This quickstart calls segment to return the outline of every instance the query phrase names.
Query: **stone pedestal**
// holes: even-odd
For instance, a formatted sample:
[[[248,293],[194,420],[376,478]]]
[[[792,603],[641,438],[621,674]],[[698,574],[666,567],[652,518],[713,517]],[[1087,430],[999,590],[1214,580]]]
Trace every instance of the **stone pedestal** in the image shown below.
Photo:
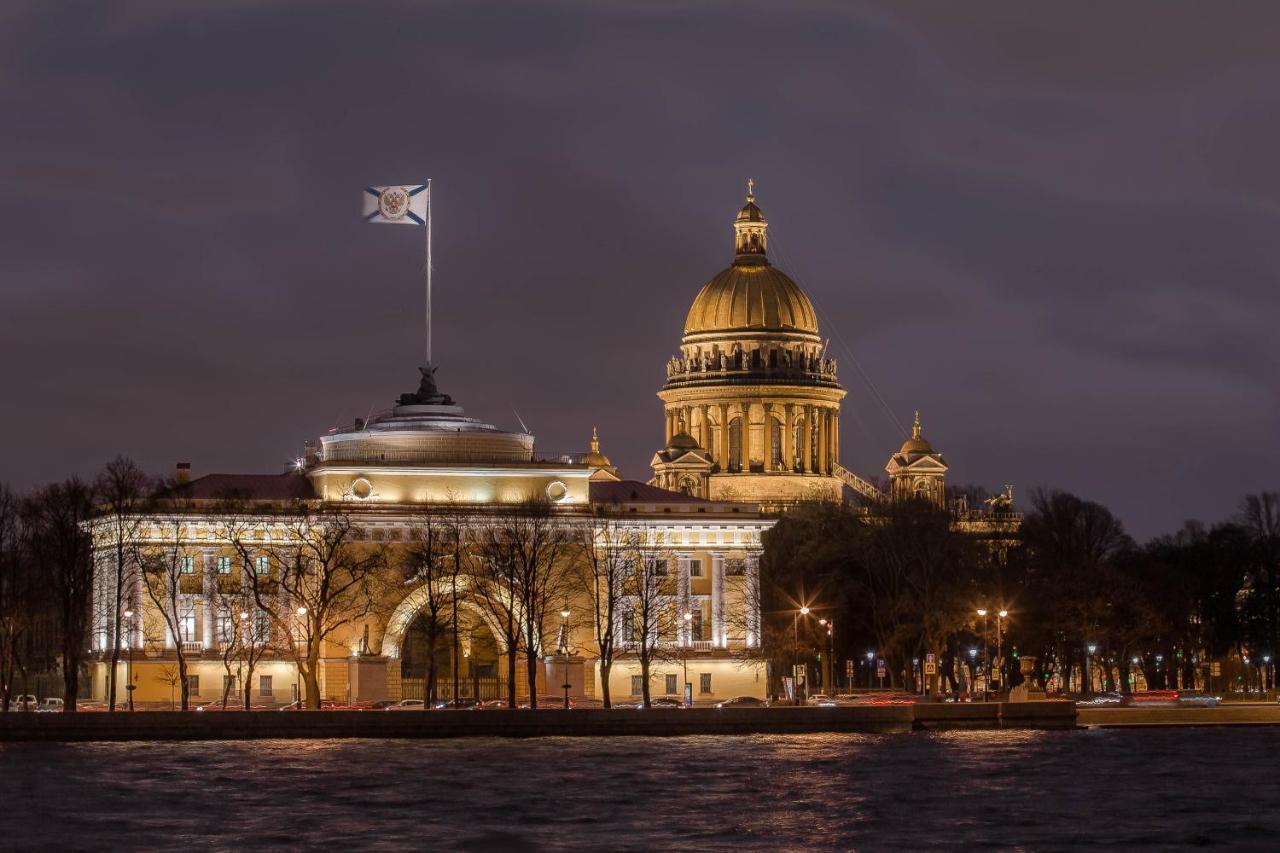
[[[544,658],[546,694],[564,698],[564,683],[569,682],[569,695],[571,699],[582,699],[585,694],[585,675],[584,658],[570,655],[558,655]]]
[[[1030,656],[1024,656],[1019,659],[1021,673],[1023,677],[1023,682],[1010,690],[1009,702],[1017,702],[1042,700],[1046,698],[1035,677],[1037,658]]]
[[[387,673],[388,658],[380,656],[359,656],[349,658],[347,668],[349,697],[351,703],[370,703],[390,698]]]

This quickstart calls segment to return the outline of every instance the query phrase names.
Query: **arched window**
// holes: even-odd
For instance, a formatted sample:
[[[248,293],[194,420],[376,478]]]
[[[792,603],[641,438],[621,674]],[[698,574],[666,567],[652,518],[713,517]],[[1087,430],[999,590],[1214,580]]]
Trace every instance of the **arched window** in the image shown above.
[[[770,441],[770,468],[775,471],[783,469],[782,438],[783,440],[783,425],[780,419],[775,418],[771,418]]]
[[[732,472],[738,472],[742,470],[742,460],[743,428],[742,419],[738,417],[731,420],[729,426],[729,452],[728,469]]]

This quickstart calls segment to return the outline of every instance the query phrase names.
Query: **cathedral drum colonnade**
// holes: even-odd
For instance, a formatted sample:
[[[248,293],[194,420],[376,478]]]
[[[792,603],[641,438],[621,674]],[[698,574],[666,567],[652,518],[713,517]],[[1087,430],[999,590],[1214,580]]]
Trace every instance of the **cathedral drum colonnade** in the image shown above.
[[[653,457],[654,485],[713,500],[747,500],[771,504],[813,499],[840,500],[843,485],[839,477],[839,406],[845,394],[837,379],[835,360],[826,356],[812,301],[791,278],[771,264],[767,254],[768,224],[749,186],[748,198],[733,223],[735,256],[732,264],[704,285],[688,312],[679,354],[668,361],[666,383],[658,393],[665,406],[665,447]]]

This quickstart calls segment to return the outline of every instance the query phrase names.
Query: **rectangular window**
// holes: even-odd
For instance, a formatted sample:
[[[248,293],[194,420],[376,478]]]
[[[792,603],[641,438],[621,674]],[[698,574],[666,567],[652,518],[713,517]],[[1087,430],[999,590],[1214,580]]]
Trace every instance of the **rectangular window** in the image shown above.
[[[195,603],[191,601],[179,602],[179,609],[178,618],[181,642],[192,642],[196,640],[196,616]]]
[[[231,572],[231,558],[228,556],[219,556],[217,559],[217,572],[221,575],[229,575]]]
[[[690,611],[692,618],[690,622],[690,639],[694,641],[702,641],[706,639],[703,635],[703,621],[701,608]]]
[[[254,619],[254,633],[253,638],[256,643],[265,643],[270,640],[271,630],[271,624],[270,615],[265,611],[260,609],[256,611]]]
[[[739,558],[737,559],[726,559],[724,562],[726,576],[745,576],[746,570],[746,561]]]
[[[226,608],[219,611],[217,625],[219,641],[224,644],[229,644],[234,640],[235,622],[232,612]]]
[[[636,563],[634,559],[629,558],[625,558],[620,561],[620,572],[622,577],[628,578],[634,576]]]
[[[704,694],[708,694],[712,693],[712,673],[700,673],[700,693]]]
[[[643,691],[643,680],[642,676],[634,675],[631,678],[631,695],[636,696],[642,695]]]
[[[659,577],[663,577],[668,575],[668,561],[665,559],[651,559],[647,561],[649,571],[652,576]]]
[[[259,575],[268,575],[270,571],[269,557],[265,556],[257,556],[255,559],[255,572]]]
[[[265,696],[273,694],[273,677],[270,675],[261,675],[259,679],[259,694]]]
[[[699,578],[703,577],[703,569],[701,559],[689,559],[689,576],[692,578]]]
[[[195,566],[195,560],[193,555],[185,555],[180,557],[180,568],[181,574],[187,575],[194,574]]]
[[[679,693],[678,678],[676,674],[667,674],[665,677],[665,693],[668,695],[676,695]]]
[[[621,618],[621,634],[624,642],[635,642],[639,639],[636,621],[634,611],[630,608],[623,608]]]
[[[199,695],[199,675],[188,675],[187,677],[188,691],[190,695]]]

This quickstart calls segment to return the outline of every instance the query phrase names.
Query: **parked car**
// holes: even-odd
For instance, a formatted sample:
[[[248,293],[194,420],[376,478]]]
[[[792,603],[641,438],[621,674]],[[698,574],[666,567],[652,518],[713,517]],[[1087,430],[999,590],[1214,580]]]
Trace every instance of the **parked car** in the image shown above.
[[[1124,704],[1124,694],[1114,691],[1109,691],[1096,694],[1088,699],[1076,699],[1076,705],[1082,707],[1117,707]]]
[[[384,710],[396,704],[398,700],[387,699],[377,701],[372,704],[371,710]]]
[[[767,707],[769,703],[765,700],[757,697],[747,696],[738,696],[716,703],[715,708],[742,708]]]
[[[1204,693],[1200,691],[1188,691],[1179,691],[1177,702],[1179,706],[1200,707],[1217,707],[1220,703],[1220,697]]]
[[[389,711],[422,711],[426,710],[426,705],[424,700],[420,699],[404,699],[383,709]]]
[[[469,710],[474,708],[480,703],[475,698],[465,697],[458,697],[460,698],[437,703],[433,707],[438,710]]]
[[[319,710],[342,710],[363,709],[362,707],[348,706],[341,705],[331,700],[321,700],[320,706]],[[302,700],[296,700],[286,705],[282,706],[277,710],[284,711],[310,710]]]
[[[818,707],[834,707],[839,704],[834,697],[824,694],[812,694],[806,698],[807,705]]]
[[[64,699],[60,697],[47,697],[40,702],[36,710],[40,712],[62,712],[64,709]]]
[[[10,704],[10,711],[35,711],[38,706],[37,697],[32,694],[18,694],[11,697]]]

